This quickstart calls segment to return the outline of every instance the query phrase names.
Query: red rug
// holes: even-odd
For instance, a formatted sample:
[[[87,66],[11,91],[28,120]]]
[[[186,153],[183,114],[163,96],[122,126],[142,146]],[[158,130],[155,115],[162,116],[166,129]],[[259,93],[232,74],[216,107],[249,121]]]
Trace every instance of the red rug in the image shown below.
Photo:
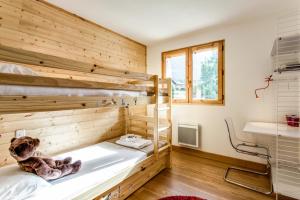
[[[198,197],[190,196],[169,196],[171,197],[167,197],[159,199],[160,200],[205,200],[207,199],[203,199]]]

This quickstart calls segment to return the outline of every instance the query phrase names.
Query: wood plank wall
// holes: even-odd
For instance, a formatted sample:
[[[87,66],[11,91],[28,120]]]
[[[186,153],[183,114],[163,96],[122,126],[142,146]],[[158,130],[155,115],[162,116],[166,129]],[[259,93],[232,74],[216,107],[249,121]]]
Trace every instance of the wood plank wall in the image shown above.
[[[7,46],[33,51],[94,64],[106,67],[141,72],[146,72],[146,48],[145,46],[102,27],[81,18],[49,4],[39,0],[0,0],[0,44]],[[124,109],[120,108],[95,108],[93,109],[72,110],[48,112],[31,113],[11,114],[0,115],[0,167],[15,162],[8,153],[8,148],[10,143],[10,139],[15,136],[15,131],[19,129],[26,129],[27,135],[40,138],[41,142],[40,150],[46,154],[52,155],[69,150],[96,143],[107,139],[112,138],[124,133]],[[27,66],[40,75],[45,76],[67,78],[80,80],[105,81],[119,83],[125,81],[120,78],[115,78],[93,74],[35,66]],[[140,112],[145,111],[145,108],[139,108]]]
[[[71,59],[89,63],[93,63],[102,66],[141,72],[145,72],[146,54],[146,47],[138,43],[90,22],[85,20],[42,1],[36,0],[0,0],[0,43],[4,45],[28,50]]]
[[[20,129],[25,129],[28,136],[37,137],[41,140],[41,144],[39,150],[46,154],[51,155],[89,145],[111,138],[118,136],[124,132],[124,113],[118,109],[104,108],[98,108],[94,109],[88,109],[64,111],[47,112],[39,113],[30,113],[6,115],[0,115],[0,166],[14,162],[13,158],[9,154],[8,149],[10,144],[10,140],[15,134],[15,130]]]

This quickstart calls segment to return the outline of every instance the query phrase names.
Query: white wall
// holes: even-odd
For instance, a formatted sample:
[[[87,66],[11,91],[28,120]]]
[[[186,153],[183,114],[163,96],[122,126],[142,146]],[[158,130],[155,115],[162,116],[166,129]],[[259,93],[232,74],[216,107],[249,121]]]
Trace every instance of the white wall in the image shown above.
[[[161,75],[161,53],[164,51],[205,43],[216,40],[225,39],[225,106],[199,105],[173,105],[173,144],[177,146],[177,124],[182,121],[185,122],[199,123],[202,127],[201,134],[201,150],[208,152],[245,159],[258,160],[236,153],[230,145],[224,121],[224,118],[229,116],[233,118],[235,125],[236,131],[240,137],[250,140],[258,140],[254,136],[242,132],[243,127],[247,121],[274,121],[274,109],[272,89],[262,92],[262,99],[256,99],[254,93],[255,88],[264,86],[264,78],[272,72],[270,53],[276,34],[276,20],[270,17],[245,23],[230,25],[192,33],[191,34],[176,38],[157,44],[148,47],[147,58],[148,73]]]

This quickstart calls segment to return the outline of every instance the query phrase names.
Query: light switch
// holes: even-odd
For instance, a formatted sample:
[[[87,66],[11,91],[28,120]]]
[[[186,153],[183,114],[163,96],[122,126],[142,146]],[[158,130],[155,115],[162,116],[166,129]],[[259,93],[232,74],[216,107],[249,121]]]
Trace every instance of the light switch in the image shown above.
[[[15,135],[16,139],[17,138],[21,137],[26,136],[26,130],[24,129],[19,129],[21,130],[16,130]]]

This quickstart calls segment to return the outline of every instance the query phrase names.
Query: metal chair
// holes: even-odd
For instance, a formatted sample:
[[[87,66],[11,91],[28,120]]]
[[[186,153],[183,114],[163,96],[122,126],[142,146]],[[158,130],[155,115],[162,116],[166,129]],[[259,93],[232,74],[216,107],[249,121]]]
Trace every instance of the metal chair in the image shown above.
[[[227,128],[228,133],[231,146],[239,153],[245,154],[258,157],[263,159],[266,160],[267,167],[265,172],[261,172],[239,167],[232,166],[227,168],[227,169],[224,176],[224,180],[228,182],[248,189],[261,193],[268,195],[273,193],[273,188],[271,171],[271,167],[270,158],[271,158],[269,150],[267,147],[257,145],[249,142],[245,142],[238,139],[235,133],[234,127],[231,118],[226,118],[225,121]],[[270,190],[266,191],[261,190],[257,187],[244,184],[235,180],[230,180],[228,177],[230,170],[236,170],[244,172],[252,173],[258,175],[269,176],[270,184]],[[238,141],[243,143],[235,144],[233,141],[233,139],[240,140]],[[266,152],[264,153],[258,153],[260,152],[256,151],[260,149]],[[242,149],[244,148],[253,149],[253,150],[254,151]]]

